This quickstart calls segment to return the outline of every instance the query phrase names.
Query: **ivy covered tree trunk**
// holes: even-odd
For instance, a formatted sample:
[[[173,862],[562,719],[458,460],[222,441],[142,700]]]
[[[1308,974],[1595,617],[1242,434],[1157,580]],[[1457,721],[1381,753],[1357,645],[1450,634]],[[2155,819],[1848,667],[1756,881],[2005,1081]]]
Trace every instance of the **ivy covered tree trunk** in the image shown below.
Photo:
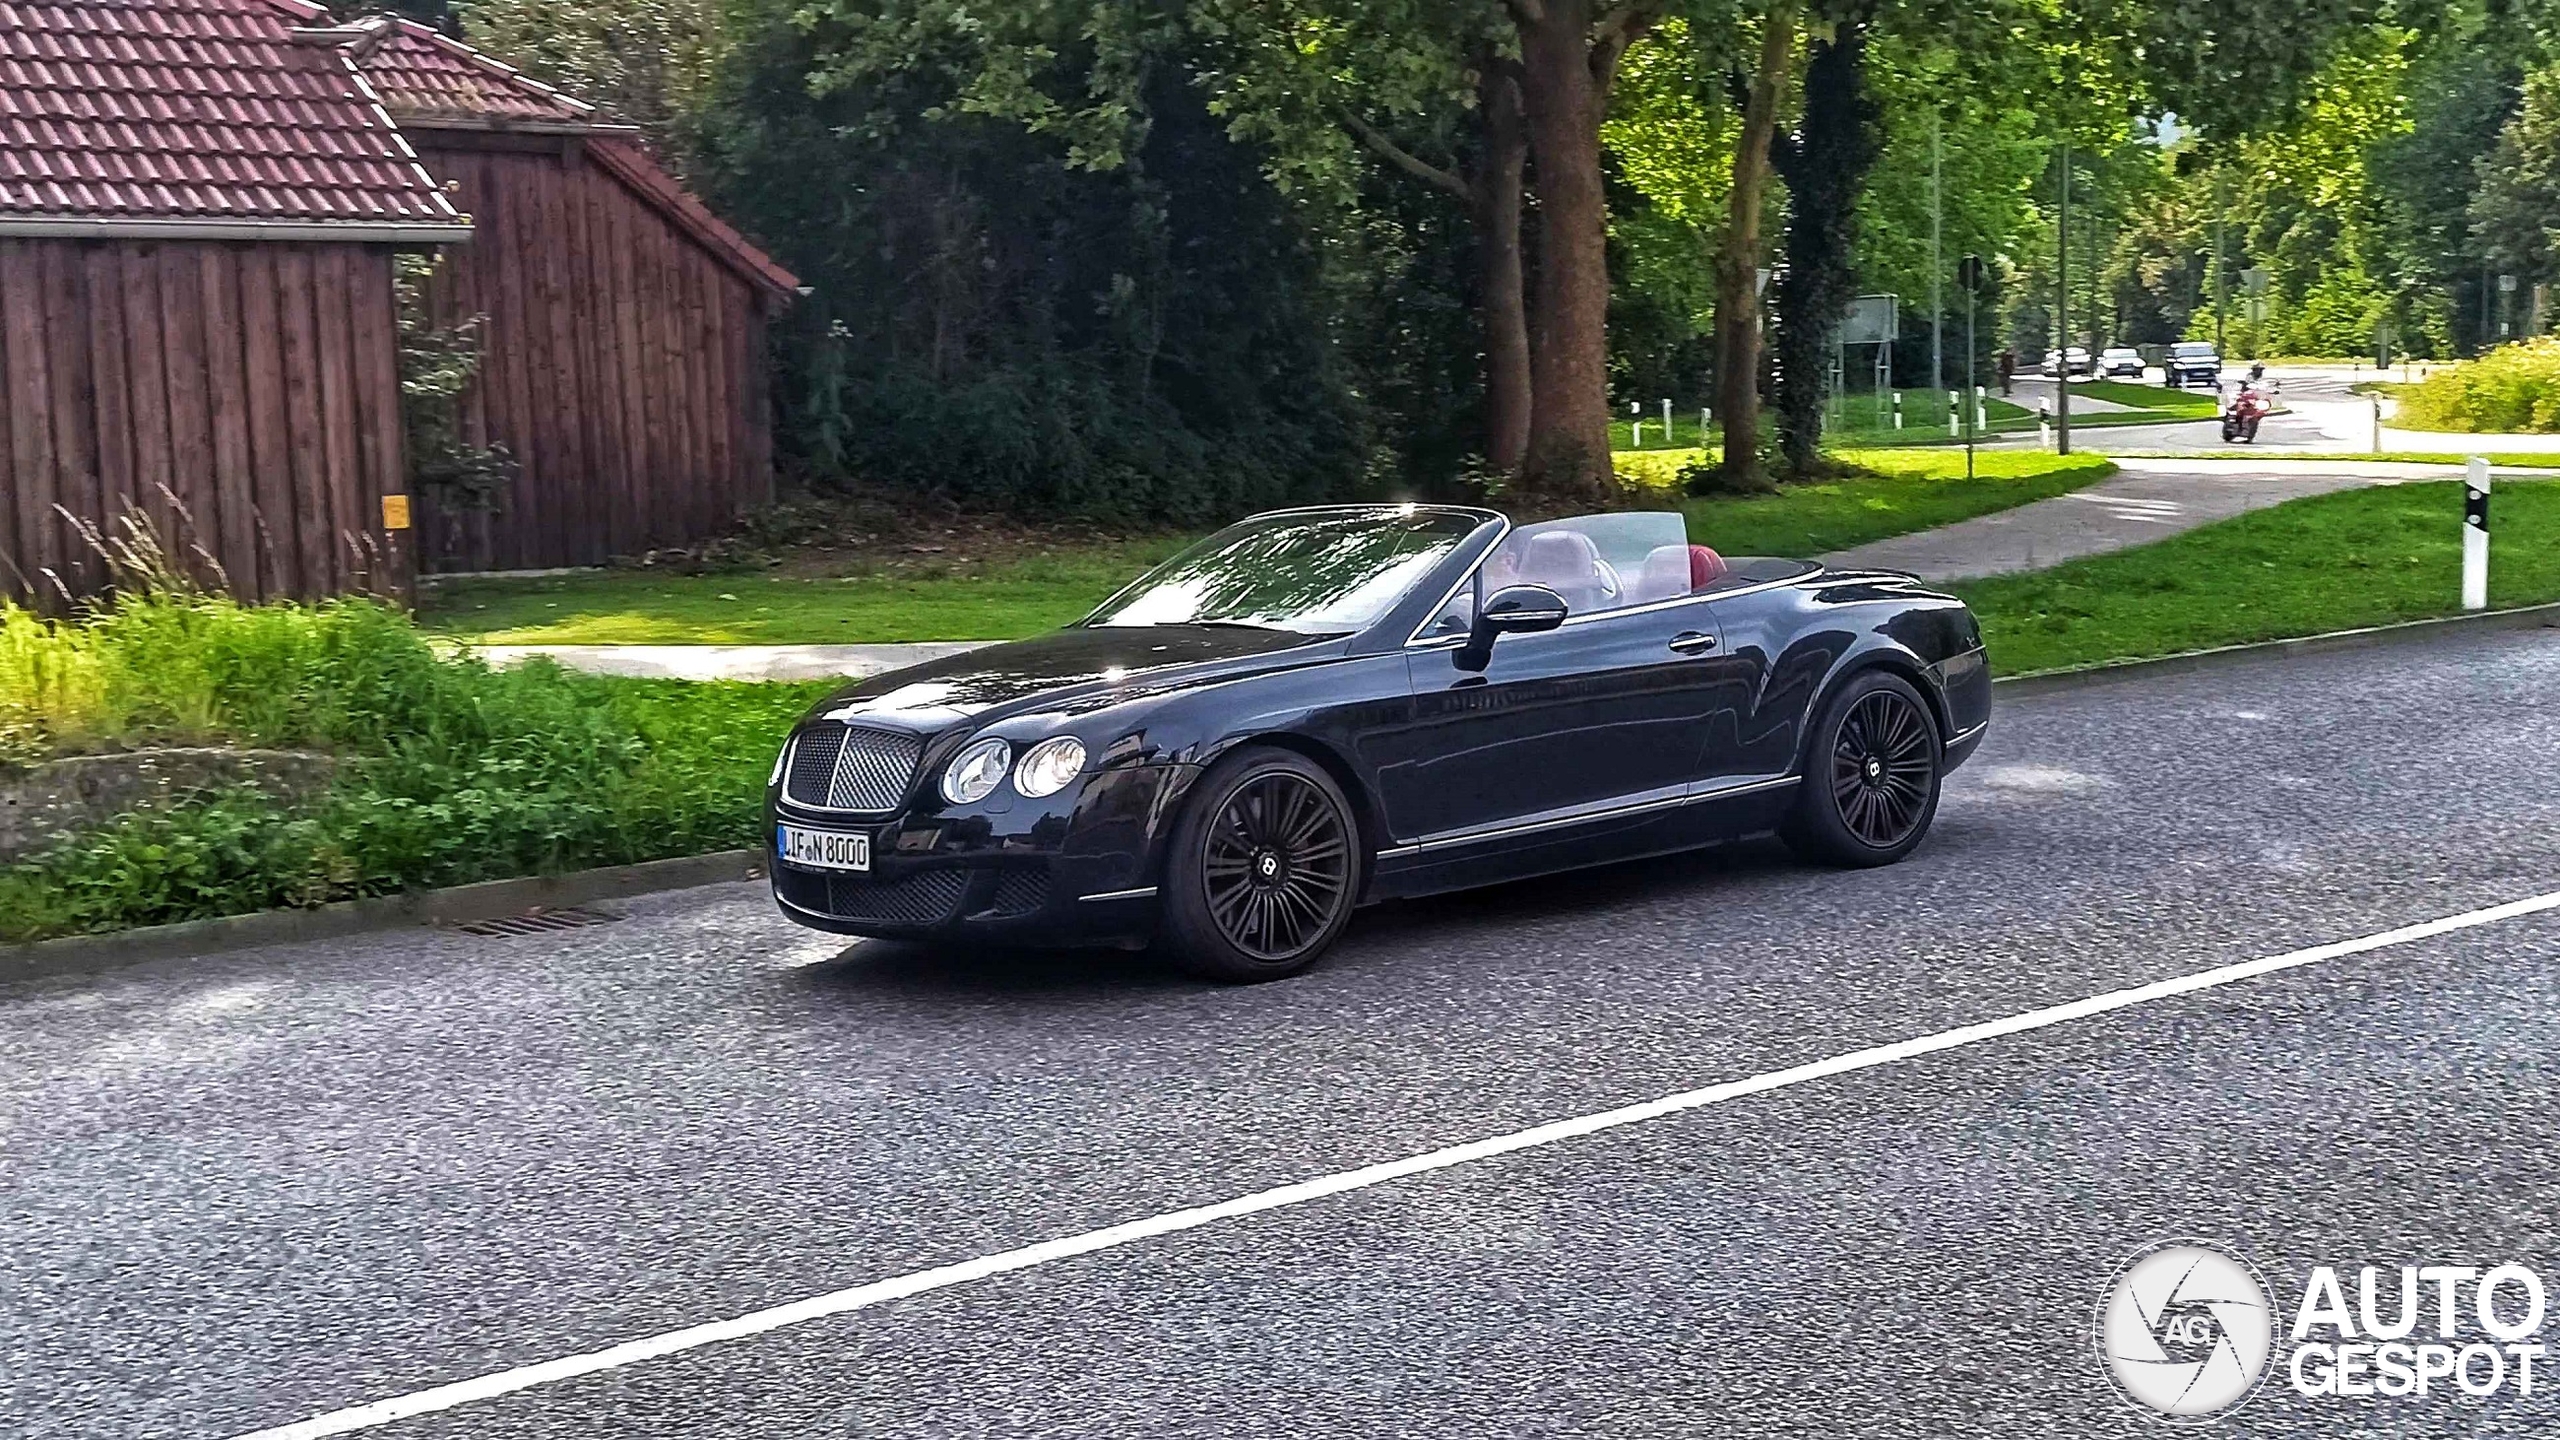
[[[1725,433],[1721,483],[1732,488],[1763,485],[1758,458],[1760,333],[1757,271],[1762,257],[1761,221],[1778,107],[1792,69],[1799,12],[1794,0],[1779,0],[1764,17],[1760,51],[1745,94],[1743,122],[1736,146],[1729,197],[1729,221],[1716,261],[1717,302],[1714,326],[1717,408]]]
[[[1517,75],[1509,66],[1486,66],[1481,87],[1485,155],[1470,198],[1480,262],[1480,310],[1486,350],[1486,455],[1491,466],[1500,474],[1515,474],[1525,461],[1531,432],[1533,383],[1522,243],[1527,138]]]
[[[1864,68],[1866,32],[1863,23],[1851,23],[1811,47],[1805,71],[1803,120],[1795,137],[1776,146],[1772,159],[1789,190],[1788,267],[1775,292],[1777,377],[1773,396],[1785,468],[1799,476],[1816,472],[1833,347],[1842,318],[1856,293],[1857,202],[1883,147],[1881,107],[1866,87]]]

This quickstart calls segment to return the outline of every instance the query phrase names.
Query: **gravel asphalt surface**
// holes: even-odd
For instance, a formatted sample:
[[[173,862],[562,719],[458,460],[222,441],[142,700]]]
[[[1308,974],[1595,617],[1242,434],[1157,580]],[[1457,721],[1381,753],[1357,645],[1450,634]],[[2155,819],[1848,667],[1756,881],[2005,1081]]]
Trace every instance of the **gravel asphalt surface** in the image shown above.
[[[1757,845],[1369,911],[1325,966],[1275,986],[1207,989],[1127,955],[938,954],[795,930],[750,886],[629,901],[618,924],[527,940],[412,931],[0,988],[0,1436],[218,1438],[1116,1223],[2026,1010],[2560,890],[2560,635],[2486,634],[2028,696],[2007,703],[1918,855],[1880,872],[1815,872]],[[2118,1261],[2154,1238],[2209,1235],[2255,1258],[2288,1316],[2310,1264],[2526,1263],[2560,1279],[2551,1119],[2560,1100],[2560,912],[2546,912],[1696,1110],[520,1392],[362,1432],[386,1437],[2131,1435],[2161,1432],[2112,1393],[2091,1356],[2090,1314]],[[2487,1401],[2301,1399],[2277,1379],[2221,1428],[2236,1434],[2552,1434],[2550,1392]]]

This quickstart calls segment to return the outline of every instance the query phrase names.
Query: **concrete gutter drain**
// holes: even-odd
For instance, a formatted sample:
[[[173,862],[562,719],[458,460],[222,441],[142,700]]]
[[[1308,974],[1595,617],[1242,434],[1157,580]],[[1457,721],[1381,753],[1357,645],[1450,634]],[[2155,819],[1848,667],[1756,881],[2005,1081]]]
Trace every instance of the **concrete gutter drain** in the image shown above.
[[[579,929],[611,923],[623,917],[578,907],[566,907],[555,909],[534,909],[515,915],[471,922],[455,927],[459,933],[480,937],[503,938]]]

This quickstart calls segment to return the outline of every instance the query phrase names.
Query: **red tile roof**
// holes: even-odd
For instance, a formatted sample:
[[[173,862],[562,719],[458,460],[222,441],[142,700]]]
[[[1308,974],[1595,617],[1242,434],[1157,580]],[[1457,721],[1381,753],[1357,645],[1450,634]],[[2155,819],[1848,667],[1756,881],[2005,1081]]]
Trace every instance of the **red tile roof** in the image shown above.
[[[404,124],[442,120],[592,124],[600,118],[594,108],[414,21],[399,21],[381,43],[363,54],[360,64],[391,113]]]
[[[118,228],[237,226],[246,233],[279,223],[423,238],[467,225],[420,164],[342,47],[296,41],[296,26],[326,22],[318,8],[268,0],[0,0],[0,229],[21,232],[111,224]]]

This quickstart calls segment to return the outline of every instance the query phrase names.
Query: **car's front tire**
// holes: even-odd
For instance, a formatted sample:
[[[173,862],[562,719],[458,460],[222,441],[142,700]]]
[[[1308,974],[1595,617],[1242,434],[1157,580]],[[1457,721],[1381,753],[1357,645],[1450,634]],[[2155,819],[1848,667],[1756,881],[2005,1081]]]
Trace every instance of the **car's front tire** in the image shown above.
[[[1351,804],[1328,772],[1294,750],[1251,745],[1220,760],[1196,783],[1170,838],[1163,884],[1162,937],[1178,964],[1195,975],[1224,982],[1245,983],[1280,978],[1311,965],[1340,936],[1358,900],[1364,858]]]
[[[1900,860],[1922,841],[1935,814],[1944,764],[1944,743],[1929,704],[1908,681],[1886,670],[1866,670],[1854,675],[1822,707],[1810,737],[1796,801],[1780,837],[1801,856],[1823,863],[1855,867],[1878,866]]]

